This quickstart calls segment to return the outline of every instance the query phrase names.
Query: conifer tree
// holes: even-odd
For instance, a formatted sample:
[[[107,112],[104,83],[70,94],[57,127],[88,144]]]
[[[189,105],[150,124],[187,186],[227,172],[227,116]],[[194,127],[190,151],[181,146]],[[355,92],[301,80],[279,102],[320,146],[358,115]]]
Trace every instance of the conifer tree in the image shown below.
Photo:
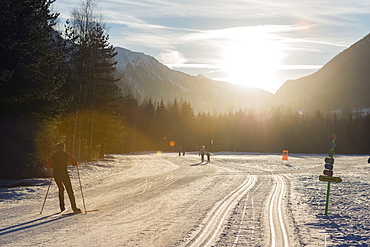
[[[114,50],[113,46],[109,43],[109,35],[106,33],[104,24],[101,17],[95,13],[95,4],[90,0],[85,1],[80,9],[75,9],[72,14],[72,20],[67,22],[66,35],[74,45],[72,52],[72,75],[69,82],[71,85],[71,94],[75,93],[74,98],[74,104],[71,109],[75,114],[75,131],[70,138],[75,138],[72,142],[78,157],[82,157],[88,160],[92,160],[96,146],[104,146],[108,140],[104,136],[112,136],[112,141],[116,142],[115,138],[121,138],[121,136],[113,134],[115,131],[108,128],[103,128],[104,131],[98,127],[104,126],[105,120],[97,115],[102,114],[108,117],[106,124],[110,123],[111,120],[120,121],[118,114],[120,105],[123,99],[121,92],[117,84],[118,78],[116,78],[115,68],[116,62],[114,58],[117,54]],[[87,147],[87,150],[81,150],[81,147]]]
[[[0,103],[2,109],[0,115],[1,148],[0,161],[2,170],[0,172],[1,176],[16,176],[21,177],[28,176],[38,168],[40,164],[38,160],[40,154],[36,153],[35,143],[36,135],[46,121],[52,119],[62,112],[65,106],[65,102],[61,100],[60,88],[65,82],[61,68],[63,57],[56,45],[56,38],[58,34],[53,30],[58,14],[51,13],[50,8],[54,0],[2,0],[0,11],[0,92],[1,96]]]

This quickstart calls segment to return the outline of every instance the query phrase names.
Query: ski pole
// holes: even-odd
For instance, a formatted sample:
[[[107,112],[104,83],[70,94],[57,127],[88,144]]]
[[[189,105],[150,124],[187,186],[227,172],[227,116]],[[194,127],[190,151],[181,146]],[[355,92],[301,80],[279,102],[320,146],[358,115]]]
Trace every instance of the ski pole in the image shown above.
[[[79,181],[80,188],[83,201],[84,208],[85,212],[86,215],[87,213],[84,197],[82,187],[80,176],[79,171],[78,165],[75,167],[77,168],[77,172]]]
[[[46,200],[48,193],[52,183],[52,176],[50,179],[50,182],[45,196],[42,207],[40,213],[41,215],[43,211],[43,210]]]

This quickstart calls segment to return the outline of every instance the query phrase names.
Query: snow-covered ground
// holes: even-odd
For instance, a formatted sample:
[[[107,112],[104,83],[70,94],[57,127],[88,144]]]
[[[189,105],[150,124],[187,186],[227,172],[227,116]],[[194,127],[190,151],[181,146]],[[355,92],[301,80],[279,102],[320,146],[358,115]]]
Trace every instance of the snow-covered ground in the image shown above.
[[[289,161],[281,161],[281,154],[241,153],[217,153],[213,154],[211,163],[199,163],[200,158],[197,153],[189,153],[184,157],[180,157],[175,153],[150,153],[133,155],[112,155],[99,162],[83,164],[79,167],[87,214],[57,214],[58,208],[57,188],[53,181],[42,214],[39,213],[51,179],[35,179],[16,181],[0,180],[0,246],[176,246],[195,245],[193,239],[199,237],[208,224],[219,224],[212,233],[215,239],[206,238],[210,245],[223,246],[270,246],[275,242],[271,228],[275,229],[271,220],[274,204],[268,205],[279,180],[282,191],[281,209],[283,222],[281,228],[285,226],[287,235],[283,241],[276,235],[276,246],[280,246],[280,241],[288,246],[370,246],[370,185],[369,180],[370,166],[367,162],[368,156],[342,155],[335,155],[334,176],[343,178],[343,183],[331,183],[329,210],[328,216],[324,216],[327,183],[318,180],[324,169],[324,155],[289,154]],[[70,167],[70,174],[79,208],[84,209],[76,168]],[[216,219],[221,209],[225,211],[222,221],[210,220],[212,216]],[[66,206],[70,205],[66,194]],[[238,189],[245,182],[245,188]]]

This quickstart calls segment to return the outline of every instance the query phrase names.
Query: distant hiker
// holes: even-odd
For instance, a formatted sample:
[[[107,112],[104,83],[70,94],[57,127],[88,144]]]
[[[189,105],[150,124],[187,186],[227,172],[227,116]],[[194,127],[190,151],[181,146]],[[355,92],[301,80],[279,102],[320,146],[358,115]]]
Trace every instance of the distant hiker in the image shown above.
[[[180,157],[183,152],[183,156],[184,154],[184,153],[181,146],[178,147],[178,153]]]
[[[64,195],[64,188],[66,189],[68,194],[72,209],[75,213],[82,212],[76,205],[75,198],[70,179],[67,169],[68,164],[70,163],[74,166],[78,166],[78,162],[73,156],[73,155],[65,151],[65,144],[61,142],[58,146],[58,152],[54,153],[49,160],[47,164],[47,168],[53,168],[53,176],[59,190],[59,198],[60,208],[62,212],[65,210]]]
[[[210,158],[211,154],[208,152],[206,152],[207,158],[207,162],[210,162]]]
[[[199,156],[201,156],[201,162],[204,162],[204,156],[206,152],[205,146],[202,146],[199,153]]]

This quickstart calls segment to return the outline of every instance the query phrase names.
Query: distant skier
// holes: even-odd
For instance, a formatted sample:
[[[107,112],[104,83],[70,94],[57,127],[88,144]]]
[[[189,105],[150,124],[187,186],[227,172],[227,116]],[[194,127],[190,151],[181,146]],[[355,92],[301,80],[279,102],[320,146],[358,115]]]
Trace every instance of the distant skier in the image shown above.
[[[65,144],[61,142],[58,146],[58,152],[54,153],[49,160],[47,164],[47,168],[53,168],[53,176],[59,190],[59,198],[60,208],[62,212],[65,210],[64,195],[64,188],[66,189],[68,194],[72,209],[76,213],[80,213],[81,211],[76,205],[75,198],[70,179],[67,169],[68,164],[70,163],[74,166],[78,166],[78,162],[73,156],[73,155],[65,151]]]
[[[184,152],[181,146],[179,146],[178,151],[180,157],[182,153],[182,156],[185,156],[185,150]]]
[[[206,152],[207,157],[207,161],[208,163],[211,162],[210,159],[211,154],[208,152]]]
[[[202,146],[199,153],[199,156],[201,156],[201,162],[204,162],[204,156],[206,153],[206,151],[205,146]]]

